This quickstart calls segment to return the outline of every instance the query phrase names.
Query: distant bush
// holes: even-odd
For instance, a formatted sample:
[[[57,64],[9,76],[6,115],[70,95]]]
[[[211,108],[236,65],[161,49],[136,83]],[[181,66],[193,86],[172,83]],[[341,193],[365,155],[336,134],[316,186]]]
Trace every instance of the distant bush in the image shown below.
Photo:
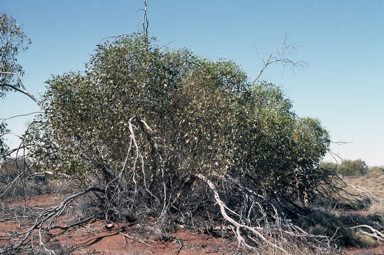
[[[320,168],[325,169],[329,171],[335,171],[336,173],[338,166],[338,164],[331,162],[321,162],[320,167]]]
[[[373,172],[378,171],[384,172],[384,167],[375,167],[368,170],[369,173]]]
[[[44,174],[36,173],[36,170],[30,165],[32,164],[31,160],[27,158],[20,157],[18,158],[7,158],[0,163],[0,192],[1,198],[13,198],[17,196],[48,194],[52,193],[56,188],[57,185],[53,182],[47,182]],[[13,184],[9,186],[12,182]]]
[[[8,182],[8,181],[17,177],[25,166],[26,165],[30,164],[30,160],[21,157],[16,159],[14,158],[8,158],[4,160],[0,163],[0,181]]]
[[[364,175],[368,173],[368,167],[364,160],[359,159],[357,160],[343,160],[341,164],[339,166],[338,164],[337,171],[338,173],[344,176],[360,176]]]

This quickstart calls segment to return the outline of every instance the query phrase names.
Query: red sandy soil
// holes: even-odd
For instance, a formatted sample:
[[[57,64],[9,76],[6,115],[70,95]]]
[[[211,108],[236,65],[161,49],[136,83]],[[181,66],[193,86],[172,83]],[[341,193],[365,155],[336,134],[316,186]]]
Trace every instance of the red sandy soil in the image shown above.
[[[124,224],[117,224],[111,229],[106,229],[103,223],[99,221],[95,221],[73,230],[64,232],[63,230],[52,230],[46,239],[45,243],[48,249],[57,249],[64,246],[73,254],[109,254],[113,255],[122,254],[162,254],[167,255],[176,254],[179,250],[179,254],[184,254],[195,255],[208,253],[213,255],[226,254],[233,254],[236,249],[236,245],[230,243],[227,239],[215,238],[206,234],[194,234],[192,231],[184,230],[173,234],[177,239],[166,241],[157,240],[153,237],[145,240],[137,234],[137,227]],[[0,222],[0,244],[3,243],[7,234],[17,230],[18,226],[14,223]]]
[[[112,229],[107,229],[104,223],[100,221],[91,221],[81,226],[73,228],[67,231],[55,229],[50,231],[46,238],[45,243],[48,248],[55,250],[65,246],[71,254],[103,254],[117,255],[124,254],[139,255],[143,254],[166,255],[192,255],[209,254],[213,255],[226,254],[234,254],[236,251],[236,243],[224,238],[202,233],[197,233],[191,230],[181,229],[174,233],[170,233],[169,238],[160,238],[153,234],[145,239],[146,234],[138,225],[126,223],[115,223]],[[29,198],[26,200],[19,200],[15,199],[2,202],[8,206],[12,207],[28,205],[38,207],[52,207],[60,204],[62,198],[52,195],[42,195]],[[12,222],[4,222],[0,220],[0,245],[3,245],[9,234],[24,226],[20,222],[16,221]],[[348,248],[344,250],[343,254],[358,255],[375,255],[384,254],[384,246],[379,246],[375,248],[367,249]],[[61,217],[58,221],[63,225],[69,221],[68,217]]]
[[[54,195],[40,195],[38,196],[31,196],[24,199],[17,198],[9,199],[5,201],[3,201],[7,206],[12,207],[20,206],[24,206],[47,207],[51,207],[58,206],[61,202],[61,197]]]
[[[178,239],[166,241],[156,240],[156,238],[144,239],[137,235],[137,227],[121,226],[116,226],[110,230],[105,229],[101,222],[95,222],[84,227],[89,230],[83,229],[77,233],[69,234],[67,243],[70,244],[74,239],[73,245],[78,247],[72,254],[81,254],[98,251],[101,254],[133,254],[137,253],[144,254],[174,254],[180,251],[180,254],[188,254],[193,255],[209,253],[213,255],[217,255],[225,253],[228,254],[236,248],[227,244],[230,243],[225,239],[218,239],[205,234],[194,234],[190,231],[179,231],[172,235]],[[179,246],[182,242],[183,247]]]
[[[384,253],[384,246],[377,246],[379,247],[365,249],[351,248],[347,248],[343,253],[343,254],[348,255],[383,255]]]
[[[107,229],[104,223],[100,221],[92,221],[80,226],[65,231],[56,229],[51,230],[44,240],[47,248],[54,250],[60,249],[60,247],[66,247],[71,254],[130,254],[134,255],[145,254],[163,255],[180,254],[196,255],[209,253],[213,255],[226,254],[235,254],[237,244],[226,239],[185,229],[181,229],[175,233],[170,233],[169,237],[165,238],[159,238],[154,234],[147,238],[143,238],[147,233],[137,225],[126,223],[115,223],[112,229]],[[31,206],[43,208],[53,207],[59,205],[63,198],[52,195],[33,196],[25,200],[13,199],[1,202],[10,207],[16,207]],[[28,228],[34,223],[26,225],[16,221],[11,222],[7,221],[3,222],[0,218],[0,246],[4,244],[10,234],[21,227]],[[60,217],[57,225],[65,226],[69,221],[68,217]],[[34,232],[36,237],[37,231]]]

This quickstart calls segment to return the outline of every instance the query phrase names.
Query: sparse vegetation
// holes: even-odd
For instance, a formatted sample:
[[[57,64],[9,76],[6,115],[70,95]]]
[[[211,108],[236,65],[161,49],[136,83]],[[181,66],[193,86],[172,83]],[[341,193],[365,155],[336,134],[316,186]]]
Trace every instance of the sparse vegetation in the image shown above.
[[[371,168],[366,175],[358,177],[353,177],[353,176],[345,178],[346,182],[361,189],[365,189],[374,195],[379,198],[384,198],[384,171],[383,171],[379,168]]]
[[[361,176],[365,175],[368,171],[368,167],[364,160],[359,159],[357,160],[352,160],[344,159],[346,160],[342,160],[341,164],[337,164],[332,162],[323,162],[321,163],[321,167],[334,171],[338,171],[336,172],[344,177],[347,176]]]
[[[343,160],[337,169],[338,173],[344,176],[348,176],[352,175],[357,176],[361,176],[367,173],[368,171],[368,167],[366,163],[360,159],[352,161],[353,160]]]

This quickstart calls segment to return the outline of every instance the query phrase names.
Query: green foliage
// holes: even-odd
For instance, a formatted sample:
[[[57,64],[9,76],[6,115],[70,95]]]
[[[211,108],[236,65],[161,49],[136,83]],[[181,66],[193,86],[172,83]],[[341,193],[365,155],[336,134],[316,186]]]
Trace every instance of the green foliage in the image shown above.
[[[329,162],[321,162],[320,165],[321,168],[326,169],[330,171],[338,172],[337,171],[338,165],[337,163]]]
[[[319,165],[324,169],[327,169],[333,171],[337,171],[337,173],[342,175],[345,176],[360,176],[365,175],[368,171],[368,167],[366,163],[360,159],[352,161],[353,160],[343,160],[341,164],[337,164],[332,162],[323,162]]]
[[[365,175],[368,171],[368,167],[364,160],[359,159],[357,160],[343,160],[341,164],[339,165],[337,169],[338,173],[344,176],[360,176]]]
[[[0,72],[6,72],[18,73],[19,75],[23,75],[23,71],[21,65],[17,63],[17,58],[18,53],[28,49],[28,45],[32,42],[23,31],[23,27],[16,23],[16,20],[11,16],[5,13],[0,13]],[[0,98],[5,96],[5,91],[10,89],[2,84],[15,82],[17,83],[13,85],[17,87],[19,86],[18,82],[13,75],[6,74],[0,73]]]
[[[161,176],[160,167],[165,170],[169,187],[178,180],[183,180],[192,174],[202,173],[208,176],[229,174],[246,178],[249,186],[269,196],[279,195],[290,196],[295,188],[311,193],[319,182],[328,176],[317,166],[330,144],[328,132],[321,127],[319,119],[299,118],[294,114],[290,100],[284,97],[282,89],[268,82],[260,82],[252,87],[244,71],[233,62],[224,60],[212,61],[196,56],[189,49],[170,49],[153,44],[154,39],[138,34],[128,36],[122,36],[98,46],[87,65],[85,73],[73,72],[53,77],[47,81],[48,87],[43,99],[47,112],[31,126],[25,139],[36,161],[42,167],[53,168],[79,177],[89,175],[101,176],[106,181],[113,179],[115,172],[122,167],[130,144],[129,119],[134,116],[146,122],[154,133],[150,134],[139,121],[135,122],[135,133],[146,167],[142,175],[148,177],[148,186],[154,185]],[[139,167],[133,162],[132,168]]]
[[[252,183],[252,188],[272,196],[275,194],[291,196],[290,190],[312,193],[320,180],[328,175],[317,167],[322,156],[326,153],[330,141],[327,131],[320,126],[319,120],[308,118],[299,118],[293,113],[291,101],[285,98],[281,89],[270,83],[262,82],[242,93],[242,98],[239,104],[244,108],[238,108],[238,125],[236,129],[238,148],[235,155],[236,164],[232,171],[251,177]]]
[[[5,141],[4,134],[10,131],[7,128],[7,124],[5,122],[1,122],[0,125],[0,162],[2,157],[2,156],[7,150],[8,152],[8,147],[5,143]]]
[[[15,19],[11,16],[0,12],[0,98],[5,97],[5,92],[10,90],[10,87],[5,84],[11,83],[15,83],[11,86],[17,87],[16,88],[20,86],[15,76],[8,73],[18,73],[18,75],[23,75],[24,73],[22,69],[22,66],[17,63],[17,56],[19,52],[26,50],[31,42],[31,40],[27,38],[21,26],[17,24]],[[7,125],[3,120],[0,124],[0,161],[3,154],[8,151],[8,147],[5,143],[4,134],[10,131],[6,127]]]
[[[378,171],[384,172],[384,167],[374,167],[368,170],[369,173],[373,172]]]

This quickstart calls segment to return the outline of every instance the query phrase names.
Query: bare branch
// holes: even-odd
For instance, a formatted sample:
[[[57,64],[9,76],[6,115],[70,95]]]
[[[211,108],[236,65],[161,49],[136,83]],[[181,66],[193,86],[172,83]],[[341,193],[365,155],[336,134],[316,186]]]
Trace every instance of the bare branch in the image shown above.
[[[359,226],[350,227],[350,229],[356,229],[360,232],[366,235],[373,237],[378,241],[384,241],[384,234],[383,234],[379,231],[368,225],[357,225]],[[367,228],[372,232],[370,233],[369,233],[365,231],[361,230],[361,228]]]
[[[21,149],[25,149],[26,148],[23,144],[22,146],[20,146],[16,148],[9,150],[2,154],[0,154],[0,157],[6,157],[10,155],[15,152],[16,152]]]
[[[148,35],[148,26],[149,24],[147,16],[147,8],[148,0],[144,0],[145,10],[144,8],[143,21],[143,31],[144,35]]]
[[[291,44],[287,44],[287,42],[288,36],[286,35],[283,40],[281,44],[278,48],[271,52],[266,62],[258,52],[256,48],[256,53],[259,55],[263,62],[263,66],[260,71],[258,75],[254,80],[252,83],[252,87],[255,83],[260,77],[266,68],[270,65],[276,63],[282,63],[284,67],[288,65],[290,65],[292,70],[293,70],[297,68],[302,68],[308,65],[306,62],[302,61],[298,61],[296,62],[287,57],[283,57],[287,54],[290,55],[294,54],[297,49],[297,47]]]
[[[12,72],[0,72],[1,74],[5,74],[12,75],[16,76],[17,79],[19,84],[21,85],[22,89],[20,89],[13,85],[4,83],[0,84],[0,86],[5,87],[9,87],[28,96],[29,97],[39,105],[41,109],[45,112],[46,110],[45,108],[39,100],[38,100],[27,90],[19,77],[20,76],[16,73]]]
[[[137,16],[137,12],[140,11],[144,11],[142,22],[142,29],[143,35],[148,35],[148,26],[149,24],[147,16],[147,9],[148,1],[150,0],[144,0],[144,9],[139,9],[135,12],[135,16],[137,21],[137,26],[139,29],[139,24]]]
[[[99,45],[101,45],[102,41],[109,38],[114,38],[114,39],[113,41],[109,43],[109,45],[111,44],[118,38],[125,35],[132,35],[130,34],[125,33],[115,36],[111,36],[102,38],[98,44]]]
[[[198,174],[197,177],[204,181],[210,188],[214,194],[215,199],[220,208],[220,211],[224,219],[230,222],[235,228],[236,226],[236,235],[238,239],[239,245],[244,244],[247,248],[251,248],[256,251],[255,248],[247,244],[243,238],[242,238],[240,233],[240,229],[244,229],[250,231],[266,243],[274,247],[279,250],[285,254],[290,254],[282,248],[271,242],[264,237],[265,236],[258,231],[257,231],[255,227],[250,227],[246,225],[242,224],[239,223],[227,215],[226,210],[226,206],[222,201],[220,198],[219,194],[212,182],[206,178],[206,177],[201,174]]]
[[[43,242],[43,240],[47,232],[51,229],[53,224],[71,202],[79,197],[84,195],[90,192],[97,192],[104,193],[105,191],[97,187],[91,187],[81,192],[71,196],[64,200],[60,205],[42,213],[36,220],[35,224],[30,228],[24,232],[20,233],[15,237],[11,238],[8,242],[8,245],[3,248],[5,249],[0,250],[0,253],[8,253],[17,251],[17,249],[21,247],[31,235],[33,231],[37,229],[39,233],[39,243],[47,252],[52,253],[52,251],[46,248]],[[44,224],[48,224],[45,227]]]
[[[14,184],[14,183],[29,171],[32,169],[32,166],[29,167],[19,174],[18,175],[12,182],[8,183],[4,190],[3,191],[0,195],[0,200],[3,197]]]
[[[21,117],[23,117],[35,114],[43,113],[45,113],[40,111],[38,112],[33,112],[25,114],[21,114],[9,117],[10,118],[0,118],[0,120],[5,121],[9,120],[10,119]]]

